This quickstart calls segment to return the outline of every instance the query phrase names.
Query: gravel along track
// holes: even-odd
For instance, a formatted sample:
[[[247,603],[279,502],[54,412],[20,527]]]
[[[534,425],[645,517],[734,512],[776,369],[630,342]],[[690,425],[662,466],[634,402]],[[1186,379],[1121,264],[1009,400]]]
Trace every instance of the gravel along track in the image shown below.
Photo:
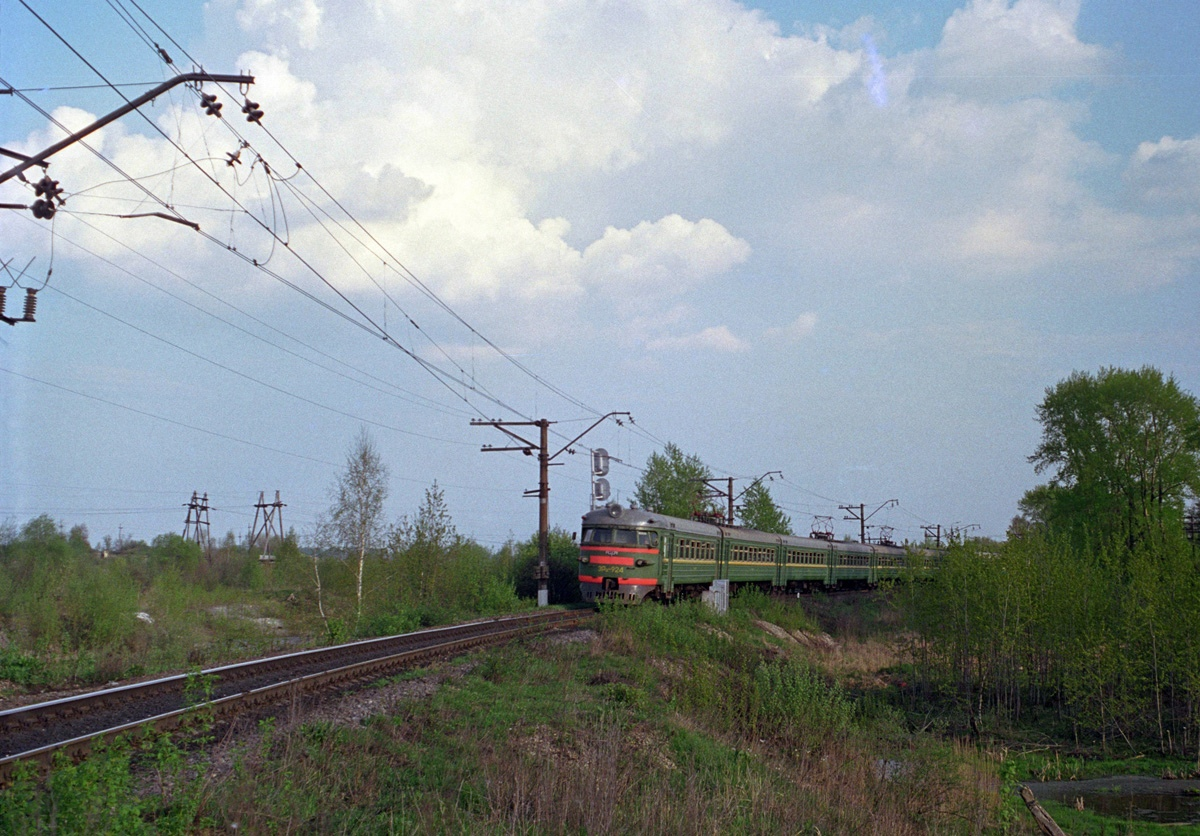
[[[309,677],[312,681],[328,679],[333,685],[382,674],[387,669],[384,660],[400,656],[395,668],[404,667],[404,659],[421,660],[442,650],[462,649],[574,622],[591,616],[590,611],[556,611],[483,621],[307,651],[205,670],[198,675],[178,675],[11,709],[0,713],[0,769],[4,760],[80,738],[181,711],[200,697],[231,706],[239,696],[259,689],[259,703],[264,689]]]

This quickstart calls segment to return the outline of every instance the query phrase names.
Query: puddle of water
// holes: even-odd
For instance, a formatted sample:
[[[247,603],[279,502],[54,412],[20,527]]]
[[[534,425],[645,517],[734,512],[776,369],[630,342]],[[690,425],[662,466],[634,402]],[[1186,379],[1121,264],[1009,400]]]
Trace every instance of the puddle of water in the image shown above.
[[[1080,798],[1084,808],[1103,815],[1125,820],[1129,819],[1167,824],[1200,824],[1200,780],[1167,780],[1143,776],[1115,776],[1106,778],[1077,781],[1031,783],[1027,784],[1039,800],[1052,800],[1070,806],[1076,806]]]

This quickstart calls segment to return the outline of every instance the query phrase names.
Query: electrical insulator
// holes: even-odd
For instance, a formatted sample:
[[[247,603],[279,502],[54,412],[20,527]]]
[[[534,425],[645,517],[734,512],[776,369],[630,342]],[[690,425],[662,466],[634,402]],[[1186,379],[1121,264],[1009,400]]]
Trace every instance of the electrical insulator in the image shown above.
[[[256,123],[260,121],[265,113],[259,108],[259,104],[246,98],[244,106],[242,108],[242,112],[246,114],[247,122]]]
[[[220,102],[217,102],[217,98],[215,94],[209,94],[201,93],[201,99],[202,105],[205,109],[208,115],[220,117],[220,112],[223,106]]]
[[[47,175],[35,184],[35,194],[40,197],[44,197],[48,200],[55,200],[63,191],[59,185],[59,181],[52,179]]]
[[[52,201],[45,199],[39,199],[32,205],[32,211],[35,218],[48,220],[53,218],[57,210],[55,205]]]
[[[7,287],[0,286],[0,317],[3,317],[5,312],[6,297]]]
[[[23,321],[34,323],[37,303],[36,295],[38,291],[32,288],[27,288],[24,308]]]

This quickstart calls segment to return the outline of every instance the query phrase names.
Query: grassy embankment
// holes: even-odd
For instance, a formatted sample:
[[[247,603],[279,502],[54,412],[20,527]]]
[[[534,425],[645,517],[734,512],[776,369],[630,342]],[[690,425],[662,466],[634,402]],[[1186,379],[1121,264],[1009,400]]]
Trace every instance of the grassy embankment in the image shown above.
[[[914,733],[887,694],[897,686],[878,674],[879,661],[890,661],[885,642],[851,640],[837,648],[822,640],[803,610],[753,595],[740,597],[729,617],[717,617],[700,606],[648,607],[604,613],[597,630],[585,640],[540,639],[483,653],[434,690],[359,724],[301,723],[277,730],[268,723],[254,744],[237,755],[233,766],[212,778],[204,762],[187,765],[165,745],[133,757],[139,772],[121,751],[60,773],[50,792],[35,792],[28,786],[3,794],[1,827],[32,830],[56,809],[59,829],[185,830],[199,827],[246,832],[566,832],[975,833],[999,828],[1007,812],[998,803],[995,765],[974,751],[933,735]]]
[[[258,553],[229,542],[207,554],[177,535],[164,535],[108,555],[93,549],[80,527],[67,534],[48,517],[37,517],[21,529],[0,523],[0,708],[6,697],[51,689],[95,686],[111,680],[187,670],[299,647],[395,633],[533,606],[517,596],[537,545],[512,543],[495,553],[457,537],[441,547],[417,542],[369,554],[364,571],[364,595],[360,612],[352,563],[332,554],[318,557],[302,554],[292,539],[276,544],[273,562],[260,562]],[[568,536],[555,531],[552,579],[575,570],[575,550]]]

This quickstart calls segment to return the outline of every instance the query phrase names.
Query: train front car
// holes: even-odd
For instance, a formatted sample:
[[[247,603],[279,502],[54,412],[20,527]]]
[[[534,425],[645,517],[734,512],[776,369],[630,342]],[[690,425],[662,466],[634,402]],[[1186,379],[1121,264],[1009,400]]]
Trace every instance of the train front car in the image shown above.
[[[583,516],[579,561],[579,578],[583,601],[612,600],[636,604],[648,596],[657,596],[660,582],[660,533],[653,528],[654,520],[652,514],[636,509],[624,509],[616,504],[589,512]]]

